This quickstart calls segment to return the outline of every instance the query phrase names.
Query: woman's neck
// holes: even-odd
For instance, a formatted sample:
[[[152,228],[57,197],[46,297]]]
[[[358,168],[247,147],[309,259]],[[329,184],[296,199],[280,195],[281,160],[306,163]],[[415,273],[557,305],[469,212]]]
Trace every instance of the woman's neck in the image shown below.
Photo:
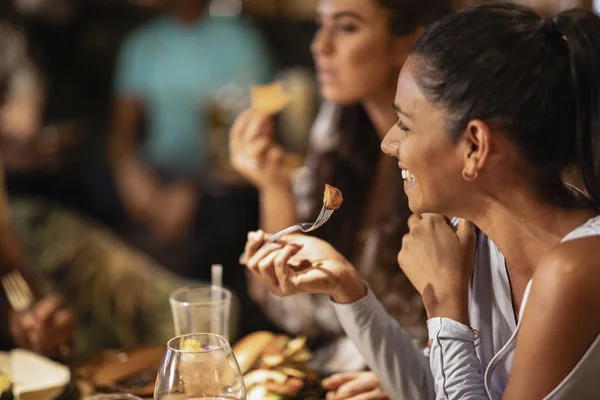
[[[505,257],[510,273],[520,276],[528,280],[532,277],[542,255],[555,246],[569,233],[593,216],[595,212],[588,208],[567,208],[541,201],[532,194],[530,187],[524,184],[518,187],[512,186],[510,191],[506,190],[502,191],[498,190],[496,195],[483,200],[479,200],[475,209],[479,211],[465,217],[475,223],[496,245]]]
[[[382,139],[397,121],[397,116],[392,106],[395,98],[395,84],[389,85],[390,90],[382,92],[368,98],[361,102],[380,139]]]

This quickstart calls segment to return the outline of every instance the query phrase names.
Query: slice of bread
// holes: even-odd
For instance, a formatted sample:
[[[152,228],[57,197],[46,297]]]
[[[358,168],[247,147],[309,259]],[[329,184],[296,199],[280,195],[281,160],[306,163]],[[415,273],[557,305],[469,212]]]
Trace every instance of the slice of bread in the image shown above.
[[[252,88],[251,95],[252,108],[256,109],[268,114],[274,115],[281,111],[289,102],[289,97],[284,91],[280,83],[276,82],[267,85],[255,86]]]

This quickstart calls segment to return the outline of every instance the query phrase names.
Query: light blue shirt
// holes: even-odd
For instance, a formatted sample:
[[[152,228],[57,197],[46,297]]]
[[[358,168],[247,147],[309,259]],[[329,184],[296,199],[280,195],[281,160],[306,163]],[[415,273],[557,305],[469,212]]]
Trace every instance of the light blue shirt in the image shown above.
[[[140,156],[151,165],[168,169],[173,173],[197,176],[207,165],[207,121],[203,103],[222,86],[233,83],[245,88],[254,84],[267,82],[271,78],[270,58],[260,37],[250,24],[239,18],[206,16],[193,25],[184,25],[170,17],[159,18],[134,31],[127,39],[122,47],[117,67],[116,80],[116,93],[122,97],[135,97],[143,103],[146,120],[146,130]]]

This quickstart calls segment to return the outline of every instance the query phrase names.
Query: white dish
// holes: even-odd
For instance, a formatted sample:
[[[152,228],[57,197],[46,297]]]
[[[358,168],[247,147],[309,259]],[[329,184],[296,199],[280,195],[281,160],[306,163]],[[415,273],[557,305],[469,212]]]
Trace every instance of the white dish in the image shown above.
[[[49,359],[23,349],[16,349],[6,353],[0,352],[0,371],[4,374],[10,377],[13,382],[13,393],[16,400],[51,400],[57,398],[65,389],[71,380],[70,370],[65,366]]]

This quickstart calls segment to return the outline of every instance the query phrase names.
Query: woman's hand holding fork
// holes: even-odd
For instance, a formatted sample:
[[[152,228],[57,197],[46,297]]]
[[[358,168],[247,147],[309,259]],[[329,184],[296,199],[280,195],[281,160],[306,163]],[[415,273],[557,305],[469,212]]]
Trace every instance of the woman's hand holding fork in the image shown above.
[[[366,295],[366,288],[362,279],[351,263],[326,242],[316,238],[299,234],[288,235],[274,243],[266,243],[268,235],[261,231],[249,233],[245,249],[246,259],[246,265],[254,276],[266,284],[270,291],[279,296],[284,296],[301,293],[321,293],[331,295],[334,301],[341,303],[353,303]]]

